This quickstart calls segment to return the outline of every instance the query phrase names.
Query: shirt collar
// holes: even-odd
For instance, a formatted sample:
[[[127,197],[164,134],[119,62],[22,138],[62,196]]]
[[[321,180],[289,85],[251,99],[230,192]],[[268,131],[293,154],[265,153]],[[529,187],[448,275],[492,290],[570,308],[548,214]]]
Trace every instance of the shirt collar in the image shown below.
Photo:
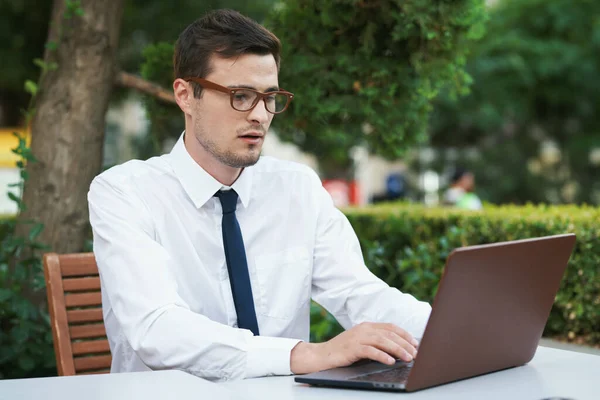
[[[197,208],[201,208],[206,202],[212,198],[217,191],[221,190],[224,186],[195,162],[186,149],[184,142],[184,132],[179,139],[173,148],[169,156],[174,172],[188,195],[192,200]],[[231,186],[237,193],[244,207],[247,208],[250,200],[252,181],[253,167],[246,167],[235,182]]]

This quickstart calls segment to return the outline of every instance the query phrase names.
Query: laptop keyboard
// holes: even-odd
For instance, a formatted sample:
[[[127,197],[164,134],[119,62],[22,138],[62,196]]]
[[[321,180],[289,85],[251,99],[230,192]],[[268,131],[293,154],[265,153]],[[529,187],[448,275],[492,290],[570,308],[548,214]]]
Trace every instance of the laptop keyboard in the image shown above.
[[[406,383],[406,381],[413,365],[412,361],[411,363],[399,366],[399,367],[378,372],[370,373],[351,378],[348,380],[357,381],[380,382],[401,384]]]

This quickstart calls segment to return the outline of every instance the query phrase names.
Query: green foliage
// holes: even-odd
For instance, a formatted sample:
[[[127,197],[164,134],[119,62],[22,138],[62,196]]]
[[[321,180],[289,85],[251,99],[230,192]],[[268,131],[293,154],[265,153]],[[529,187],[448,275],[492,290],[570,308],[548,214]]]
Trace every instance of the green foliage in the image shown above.
[[[27,222],[31,227],[26,237],[15,236],[16,221],[13,217],[0,221],[0,378],[18,378],[51,375],[55,374],[55,361],[52,349],[52,339],[47,311],[31,302],[31,295],[44,290],[44,281],[40,253],[48,249],[37,240],[43,229],[43,225],[34,221]],[[25,163],[36,161],[24,138],[15,133],[19,140],[18,146],[11,151],[22,158],[18,163],[21,179],[19,183],[9,185],[21,189],[26,178]],[[7,196],[16,203],[20,212],[25,208],[17,194],[9,191]],[[32,254],[28,257],[23,257],[22,254]]]
[[[573,1],[565,0],[503,0],[491,12],[486,36],[475,45],[467,65],[467,70],[474,80],[471,95],[456,101],[449,96],[441,96],[435,107],[431,124],[432,144],[436,146],[478,146],[481,150],[481,159],[466,163],[476,171],[480,188],[488,193],[487,199],[494,202],[577,202],[600,203],[600,184],[595,177],[600,171],[600,163],[590,163],[590,149],[600,148],[600,125],[596,116],[597,105],[600,101],[600,2],[592,0]],[[546,162],[540,155],[540,142],[551,140],[563,152],[560,160]]]
[[[18,378],[51,375],[55,373],[55,359],[52,350],[52,336],[50,331],[47,310],[32,301],[32,297],[39,296],[45,285],[42,270],[41,253],[48,250],[46,246],[37,240],[43,229],[43,225],[34,221],[23,222],[31,227],[27,236],[22,237],[15,235],[17,223],[14,218],[8,218],[0,221],[0,378]],[[37,161],[23,136],[15,131],[14,135],[18,138],[18,146],[11,151],[20,158],[16,165],[19,170],[20,181],[9,185],[8,197],[17,205],[18,212],[22,212],[26,207],[19,196],[28,177],[25,167],[27,163]],[[35,110],[32,106],[38,87],[37,83],[27,80],[25,84],[25,90],[32,95],[29,110],[22,110],[28,126]],[[47,66],[43,62],[39,65],[43,72],[47,71]],[[18,193],[13,192],[11,188],[18,188]]]
[[[597,223],[600,219],[600,208],[567,206],[556,207],[528,205],[524,207],[510,206],[501,207],[487,206],[485,212],[472,212],[449,209],[433,209],[415,205],[389,204],[365,209],[348,209],[346,213],[360,240],[367,265],[378,276],[389,284],[428,302],[433,301],[446,259],[453,249],[461,246],[483,244],[572,232],[577,235],[576,247],[571,258],[544,332],[545,336],[559,337],[589,344],[600,345],[600,312],[600,228]],[[340,329],[331,322],[331,317],[316,307],[311,314],[318,327],[315,338],[326,340]]]
[[[320,1],[313,0],[293,0],[280,3],[266,25],[282,40],[283,49],[280,85],[296,94],[289,110],[277,119],[275,126],[282,137],[299,145],[305,150],[317,156],[320,161],[344,167],[350,166],[350,148],[366,143],[373,152],[393,158],[425,138],[426,125],[432,102],[442,87],[450,87],[454,93],[464,93],[471,79],[463,69],[470,41],[481,36],[486,15],[484,2],[479,0],[438,1],[424,0],[392,0],[378,1],[376,5],[360,0]],[[323,172],[330,170],[325,163]]]
[[[149,136],[152,146],[147,148],[145,153],[140,151],[139,158],[145,158],[160,153],[162,144],[168,137],[177,137],[184,129],[184,120],[181,111],[177,105],[161,103],[152,97],[145,96],[144,98],[147,114],[151,122]],[[145,79],[170,89],[173,82],[173,65],[172,61],[174,49],[174,42],[161,42],[149,45],[144,49],[142,53],[145,60],[141,67],[141,75]],[[139,151],[143,143],[137,146]]]
[[[151,44],[165,41],[174,43],[181,31],[189,24],[209,10],[223,8],[234,9],[256,20],[261,21],[273,4],[275,0],[206,0],[202,1],[192,0],[179,0],[176,7],[170,2],[163,1],[129,0],[125,4],[121,34],[119,54],[120,63],[125,70],[137,71],[144,60],[140,50]]]
[[[312,301],[310,311],[310,341],[314,343],[318,343],[326,341],[336,336],[344,330],[334,317],[324,309],[314,302]]]
[[[79,0],[65,0],[65,5],[64,18],[66,19],[70,19],[74,17],[75,16],[82,16],[84,15],[84,11],[81,6],[81,1]]]
[[[28,78],[38,76],[39,72],[31,60],[42,55],[44,50],[44,43],[47,36],[50,13],[52,2],[48,1],[39,2],[35,0],[16,0],[12,1],[0,1],[0,60],[2,60],[2,72],[0,76],[0,105],[3,109],[5,123],[9,126],[16,126],[22,123],[20,109],[25,108],[30,97],[23,89],[23,82]]]

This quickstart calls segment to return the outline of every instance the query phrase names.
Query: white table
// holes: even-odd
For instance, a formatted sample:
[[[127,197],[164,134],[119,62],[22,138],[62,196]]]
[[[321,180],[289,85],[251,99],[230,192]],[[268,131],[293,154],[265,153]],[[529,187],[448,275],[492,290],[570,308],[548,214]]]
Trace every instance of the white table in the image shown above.
[[[292,377],[271,377],[219,383],[212,383],[179,371],[162,371],[150,372],[10,380],[0,380],[0,400],[120,400],[180,400],[191,399],[195,400],[214,399],[220,400],[239,399],[273,400],[302,399],[377,399],[406,398],[412,400],[454,399],[517,400],[538,400],[560,396],[575,400],[600,400],[600,356],[555,349],[539,347],[535,357],[528,365],[440,386],[413,393],[397,393],[313,387],[295,383]]]
[[[412,400],[432,400],[436,399],[453,400],[475,399],[480,400],[538,400],[560,396],[575,400],[600,400],[600,356],[555,349],[539,346],[533,360],[527,365],[411,393],[384,392],[316,387],[295,383],[292,377],[275,377],[252,379],[242,381],[228,382],[219,384],[236,392],[249,394],[248,398],[268,400],[307,399],[394,399],[404,398]]]
[[[9,380],[0,380],[0,400],[137,400],[177,400],[192,399],[196,400],[213,399],[224,400],[245,399],[245,397],[214,383],[209,382],[181,371],[162,371],[110,374],[83,375],[77,376]]]

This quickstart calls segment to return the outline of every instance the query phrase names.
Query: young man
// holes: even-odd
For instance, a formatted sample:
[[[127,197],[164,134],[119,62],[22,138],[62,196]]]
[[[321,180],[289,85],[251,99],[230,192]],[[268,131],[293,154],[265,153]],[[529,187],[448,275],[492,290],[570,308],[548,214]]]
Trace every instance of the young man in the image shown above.
[[[209,13],[186,28],[178,39],[174,56],[175,79],[173,86],[175,97],[185,117],[185,132],[169,154],[144,161],[131,161],[102,173],[93,181],[88,195],[95,253],[101,275],[104,319],[113,357],[112,372],[158,369],[180,369],[208,379],[217,380],[311,372],[350,364],[364,357],[391,364],[396,359],[412,360],[416,353],[416,337],[422,334],[431,306],[386,285],[366,268],[355,233],[343,214],[335,208],[316,174],[306,166],[260,156],[261,148],[274,114],[285,110],[293,95],[278,88],[280,42],[274,35],[255,22],[233,11],[222,10]],[[325,306],[347,330],[327,343],[308,343],[310,298]]]

